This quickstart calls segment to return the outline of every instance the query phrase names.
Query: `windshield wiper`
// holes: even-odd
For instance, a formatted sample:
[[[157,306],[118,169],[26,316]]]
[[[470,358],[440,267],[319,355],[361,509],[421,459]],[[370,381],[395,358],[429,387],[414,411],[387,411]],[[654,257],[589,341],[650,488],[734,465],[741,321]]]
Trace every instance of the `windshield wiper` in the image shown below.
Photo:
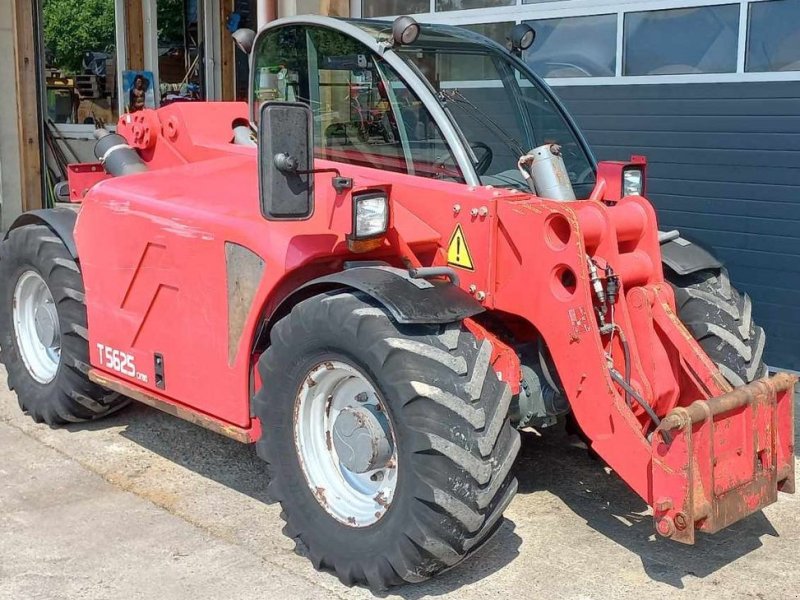
[[[453,88],[439,91],[439,99],[444,103],[450,102],[470,109],[473,116],[479,120],[483,125],[495,132],[502,142],[518,156],[524,156],[526,152],[513,136],[512,136],[501,126],[497,123],[483,111],[470,101],[457,89]]]

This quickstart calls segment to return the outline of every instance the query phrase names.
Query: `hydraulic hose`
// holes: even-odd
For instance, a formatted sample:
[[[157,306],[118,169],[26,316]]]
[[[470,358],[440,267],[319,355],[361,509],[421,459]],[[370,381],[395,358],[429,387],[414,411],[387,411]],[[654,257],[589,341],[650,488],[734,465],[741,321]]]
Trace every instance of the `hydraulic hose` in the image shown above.
[[[623,350],[624,364],[624,380],[630,388],[631,374],[631,365],[630,348],[625,333],[617,324],[613,324],[615,330],[618,332]],[[627,388],[623,387],[625,394],[625,399],[628,406],[632,406],[631,395]]]
[[[561,387],[555,383],[555,381],[548,367],[544,351],[544,346],[542,338],[540,337],[537,344],[538,356],[540,368],[547,383],[556,393],[560,393]]]
[[[641,405],[657,426],[659,425],[661,421],[652,408],[642,397],[623,377],[616,369],[612,368],[610,370],[610,374],[612,378],[616,382]]]
[[[660,425],[661,421],[651,406],[647,402],[623,377],[616,369],[612,368],[609,370],[611,378],[622,387],[626,392],[630,394],[645,411],[649,415],[656,427]],[[662,431],[662,435],[667,443],[671,443],[671,435],[666,431]]]

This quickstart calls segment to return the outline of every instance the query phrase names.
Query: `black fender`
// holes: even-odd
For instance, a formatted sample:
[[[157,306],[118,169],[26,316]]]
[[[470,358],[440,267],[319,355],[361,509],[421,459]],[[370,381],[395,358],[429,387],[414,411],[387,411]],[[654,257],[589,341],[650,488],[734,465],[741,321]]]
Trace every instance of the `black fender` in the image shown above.
[[[280,309],[293,305],[298,298],[303,299],[328,290],[346,288],[359,291],[371,297],[384,306],[399,324],[446,324],[477,315],[485,310],[481,304],[465,291],[450,281],[436,279],[432,280],[412,276],[409,271],[385,266],[358,266],[318,278],[306,283],[285,299],[273,314],[284,314],[289,311]]]
[[[77,217],[77,210],[69,208],[58,207],[54,208],[33,210],[23,213],[15,220],[6,233],[4,239],[8,237],[8,233],[12,230],[26,225],[35,224],[43,224],[50,228],[64,243],[73,259],[78,260],[78,254],[74,236],[74,229]]]
[[[723,264],[710,252],[701,246],[680,236],[678,231],[674,230],[666,233],[660,232],[659,234],[662,262],[667,267],[677,274],[682,276],[704,270],[722,268]]]

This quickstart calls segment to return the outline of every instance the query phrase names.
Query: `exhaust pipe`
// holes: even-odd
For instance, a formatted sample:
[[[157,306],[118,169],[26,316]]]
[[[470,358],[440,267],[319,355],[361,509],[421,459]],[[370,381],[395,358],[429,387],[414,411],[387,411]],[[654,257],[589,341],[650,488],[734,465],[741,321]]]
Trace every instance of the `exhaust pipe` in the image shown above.
[[[96,129],[94,135],[97,140],[93,153],[103,166],[106,172],[113,176],[122,176],[147,171],[148,167],[135,150],[129,145],[124,137],[118,134],[110,132],[104,129]]]

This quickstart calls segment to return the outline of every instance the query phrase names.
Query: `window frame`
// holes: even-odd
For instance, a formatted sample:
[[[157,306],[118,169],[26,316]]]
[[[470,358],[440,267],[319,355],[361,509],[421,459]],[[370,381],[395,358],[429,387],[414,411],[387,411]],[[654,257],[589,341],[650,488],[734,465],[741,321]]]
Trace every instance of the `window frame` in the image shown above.
[[[747,27],[744,36],[744,47],[742,48],[743,58],[742,57],[744,71],[747,73],[790,73],[800,71],[800,69],[792,71],[771,70],[769,71],[748,71],[748,63],[750,44],[750,38],[753,13],[754,13],[753,7],[765,3],[749,2],[746,8]]]
[[[554,21],[563,21],[571,19],[586,19],[607,17],[609,20],[613,19],[614,23],[614,34],[613,39],[614,45],[613,54],[614,63],[613,70],[617,76],[622,61],[617,60],[619,45],[619,35],[620,21],[618,13],[606,12],[606,13],[587,15],[576,15],[564,17],[558,17],[542,18],[524,22],[532,26],[535,22]],[[589,78],[606,77],[601,75],[583,75],[585,76],[575,75],[577,76],[566,77],[562,79],[585,79]],[[526,57],[523,57],[524,61],[531,66]],[[534,49],[533,53],[535,54],[536,42],[534,42]],[[545,78],[551,80],[556,78]]]
[[[416,75],[401,57],[384,44],[380,44],[369,34],[351,23],[323,16],[312,15],[299,17],[286,17],[273,21],[259,31],[253,43],[253,50],[250,57],[250,76],[248,93],[249,115],[250,121],[257,125],[259,111],[254,98],[255,72],[255,61],[258,53],[257,49],[263,37],[285,26],[299,26],[319,27],[338,31],[361,43],[372,52],[382,58],[404,83],[407,87],[422,103],[439,129],[441,135],[462,175],[465,184],[471,186],[480,186],[480,181],[470,155],[453,123],[437,100],[432,95],[425,82]]]
[[[405,171],[398,170],[394,172],[413,176],[417,174],[417,163],[414,158],[411,146],[403,120],[404,119],[396,94],[396,89],[386,71],[387,65],[376,55],[369,58],[373,61],[374,72],[385,89],[392,117],[397,122],[398,140],[402,154],[402,160],[405,164]],[[309,29],[315,26],[309,26],[305,30],[309,72],[308,78],[309,86],[309,100],[312,105],[312,112],[315,101],[322,104],[322,89],[320,72],[325,69],[319,66],[319,49],[315,46],[313,36]],[[316,131],[317,126],[315,122],[314,127],[315,148],[314,153],[316,158],[338,162],[336,158],[320,156],[320,147],[316,145],[318,134],[323,133]],[[387,154],[369,153],[380,161],[380,157],[387,158]],[[368,164],[348,163],[368,168],[379,168]],[[405,82],[398,75],[398,79],[407,90],[409,89]],[[311,50],[315,53],[312,59]],[[442,138],[442,142],[447,143]]]
[[[749,9],[751,5],[772,0],[546,0],[526,4],[521,0],[517,0],[514,6],[435,12],[435,0],[430,0],[429,12],[412,15],[421,22],[446,24],[458,26],[506,22],[520,23],[525,21],[613,14],[617,15],[617,42],[615,70],[615,76],[552,78],[547,78],[546,82],[552,86],[644,85],[678,83],[707,83],[793,81],[800,81],[800,71],[752,72],[745,71],[745,62],[749,23]],[[679,8],[692,8],[730,4],[739,5],[739,27],[736,53],[736,71],[732,73],[713,73],[658,75],[623,75],[623,63],[624,17],[626,13]],[[463,86],[484,87],[490,82],[477,80],[462,82]],[[391,20],[400,15],[394,15],[379,18],[383,20]]]
[[[653,16],[658,21],[657,15],[675,14],[681,11],[701,11],[692,13],[694,15],[700,14],[704,11],[717,12],[717,17],[727,9],[731,10],[729,16],[733,16],[737,19],[736,28],[737,41],[733,52],[726,58],[731,61],[732,70],[702,71],[697,75],[708,75],[722,73],[736,73],[738,56],[738,32],[740,28],[740,6],[735,1],[725,4],[666,9],[635,11],[626,12],[623,21],[623,53],[621,58],[623,73],[625,77],[645,75],[631,75],[624,72],[626,68],[630,66],[627,62],[626,57],[630,46],[635,45],[630,38],[625,38],[625,33],[637,33],[631,18],[631,28],[627,27],[628,17],[640,16],[641,20],[640,25],[653,25]],[[636,49],[631,53],[636,55]],[[717,39],[712,41],[716,43]],[[673,64],[668,66],[677,66]]]

